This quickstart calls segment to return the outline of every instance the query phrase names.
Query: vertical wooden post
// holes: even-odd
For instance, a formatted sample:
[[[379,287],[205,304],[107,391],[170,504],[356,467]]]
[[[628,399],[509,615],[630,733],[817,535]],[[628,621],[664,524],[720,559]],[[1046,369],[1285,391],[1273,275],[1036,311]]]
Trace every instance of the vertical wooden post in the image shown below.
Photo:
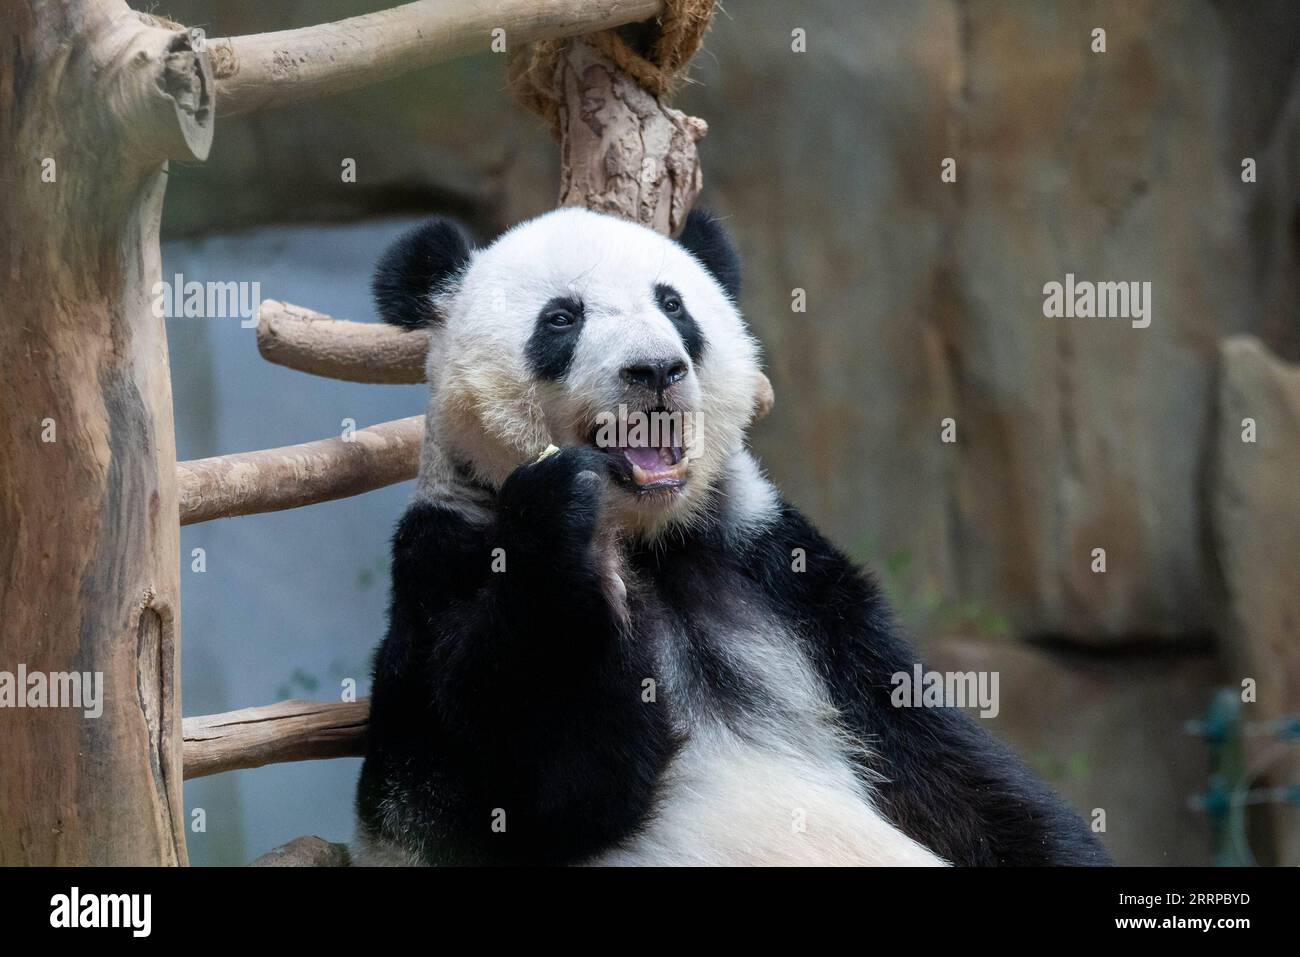
[[[678,234],[702,187],[702,175],[696,145],[707,133],[706,121],[674,109],[644,89],[584,37],[568,40],[556,57],[554,88],[559,99],[556,111],[561,151],[561,183],[559,204],[581,206],[629,219],[668,235]]]
[[[203,159],[212,140],[212,73],[183,30],[131,11],[121,0],[50,0],[40,3],[6,3],[0,22],[0,124],[6,142],[0,160],[0,367],[0,673],[102,673],[102,715],[88,718],[79,707],[0,707],[0,865],[136,865],[185,863],[179,687],[179,540],[172,403],[164,320],[151,311],[154,285],[160,278],[158,231],[168,158]]]

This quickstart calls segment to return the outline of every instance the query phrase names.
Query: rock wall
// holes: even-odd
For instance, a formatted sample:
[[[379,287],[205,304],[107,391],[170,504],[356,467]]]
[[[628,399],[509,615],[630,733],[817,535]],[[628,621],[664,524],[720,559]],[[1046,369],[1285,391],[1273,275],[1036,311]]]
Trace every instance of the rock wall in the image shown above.
[[[1089,822],[1101,822],[1100,836],[1117,865],[1208,865],[1211,832],[1205,815],[1189,807],[1189,797],[1204,790],[1208,766],[1205,749],[1183,726],[1188,717],[1204,712],[1211,688],[1223,680],[1223,669],[1211,653],[1181,654],[1150,648],[1117,656],[960,638],[943,640],[932,648],[930,666],[947,671],[995,671],[999,674],[1000,712],[993,718],[979,720],[1004,739]]]
[[[1203,640],[1210,632],[1199,467],[1206,452],[1214,360],[1220,335],[1259,328],[1250,214],[1257,194],[1296,180],[1297,162],[1266,164],[1267,139],[1238,143],[1232,93],[1233,51],[1213,9],[1195,3],[1058,4],[1049,16],[1042,5],[923,3],[873,8],[871,15],[848,20],[815,5],[784,18],[809,30],[809,53],[792,56],[781,14],[754,4],[732,14],[745,30],[718,29],[699,73],[703,85],[684,103],[714,121],[705,156],[709,186],[735,224],[750,263],[746,308],[768,346],[779,407],[757,442],[783,487],[849,544],[866,539],[883,553],[910,552],[917,585],[988,601],[1009,616],[1014,632],[1117,645],[1134,639]],[[1081,279],[1150,281],[1154,304],[1149,328],[1105,320],[1043,318],[1043,285],[1069,273]],[[1290,326],[1270,330],[1278,344],[1295,345],[1298,304],[1291,302]],[[1240,160],[1258,154],[1261,183],[1241,183]],[[1090,29],[1107,29],[1107,53],[1089,52]],[[807,289],[808,313],[790,313],[791,289]],[[955,419],[957,443],[940,443],[940,420]],[[940,162],[956,159],[956,183],[940,183]],[[1091,571],[1091,551],[1107,552],[1106,574]]]
[[[1300,722],[1300,368],[1279,361],[1252,337],[1236,337],[1223,342],[1217,396],[1216,434],[1210,471],[1212,533],[1226,599],[1220,630],[1232,673],[1253,682],[1254,702],[1244,706],[1244,716],[1261,730],[1290,715]],[[1275,734],[1256,739],[1252,753],[1255,786],[1300,784],[1300,742],[1285,743]],[[1293,863],[1300,859],[1300,809],[1278,806],[1273,816],[1280,860]]]

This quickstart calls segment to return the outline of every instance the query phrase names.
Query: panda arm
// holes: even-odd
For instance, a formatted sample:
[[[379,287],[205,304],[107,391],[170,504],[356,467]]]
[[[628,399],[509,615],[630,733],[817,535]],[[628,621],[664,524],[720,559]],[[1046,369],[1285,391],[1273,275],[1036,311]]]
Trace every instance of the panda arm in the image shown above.
[[[601,479],[593,470],[603,464],[582,457],[586,450],[570,450],[515,470],[501,490],[494,519],[475,523],[453,509],[421,501],[410,506],[394,536],[392,569],[393,589],[392,620],[414,630],[424,647],[453,673],[483,663],[499,674],[532,669],[534,676],[561,670],[568,661],[612,642],[617,620],[604,594],[592,544],[599,513]],[[565,640],[558,639],[569,630],[577,630]]]
[[[418,503],[406,514],[394,542],[391,630],[376,665],[375,708],[400,700],[423,703],[405,712],[428,727],[408,735],[407,751],[436,740],[440,755],[419,757],[436,770],[440,789],[455,781],[456,811],[466,822],[452,828],[474,858],[558,862],[581,859],[627,834],[648,812],[654,782],[672,747],[660,710],[641,702],[641,681],[654,670],[623,633],[605,594],[592,546],[601,500],[605,458],[592,450],[569,449],[517,470],[502,487],[496,521],[475,526],[448,509]],[[489,828],[495,809],[505,810],[506,831],[497,833]],[[381,685],[380,664],[393,659],[403,664],[387,670]]]

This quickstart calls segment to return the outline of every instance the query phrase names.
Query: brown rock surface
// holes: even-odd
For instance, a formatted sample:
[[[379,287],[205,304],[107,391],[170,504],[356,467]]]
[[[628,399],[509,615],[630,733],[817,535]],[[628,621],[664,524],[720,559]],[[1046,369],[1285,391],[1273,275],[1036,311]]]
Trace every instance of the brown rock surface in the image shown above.
[[[1189,808],[1187,799],[1206,788],[1210,757],[1202,742],[1185,731],[1185,721],[1202,717],[1221,678],[1219,665],[1209,653],[1146,652],[1110,656],[1055,651],[1019,644],[956,638],[939,642],[928,655],[927,667],[945,671],[998,671],[1000,714],[981,722],[1003,739],[1087,821],[1096,807],[1107,812],[1103,840],[1118,865],[1209,865],[1211,858],[1211,835],[1206,816]]]
[[[1221,350],[1216,439],[1211,470],[1212,528],[1227,597],[1223,627],[1225,652],[1235,685],[1247,677],[1256,681],[1257,703],[1244,705],[1244,718],[1264,723],[1286,715],[1300,715],[1300,368],[1281,362],[1251,336],[1225,340]],[[1300,861],[1300,810],[1277,806],[1278,861],[1294,865]],[[1300,743],[1280,748],[1263,781],[1276,785],[1300,784]],[[1243,442],[1244,419],[1253,419],[1256,442]]]

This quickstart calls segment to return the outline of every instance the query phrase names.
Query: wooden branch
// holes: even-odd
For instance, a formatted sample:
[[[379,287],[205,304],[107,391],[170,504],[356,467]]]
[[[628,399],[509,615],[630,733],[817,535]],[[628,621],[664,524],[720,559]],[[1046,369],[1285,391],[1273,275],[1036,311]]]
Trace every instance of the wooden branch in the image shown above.
[[[363,755],[370,700],[364,699],[351,703],[292,700],[220,714],[184,718],[183,723],[183,776],[186,780],[226,771],[260,767],[268,764]]]
[[[259,857],[247,866],[256,867],[344,867],[351,866],[351,855],[346,845],[328,842],[317,836],[303,836],[295,839]]]
[[[555,84],[563,102],[558,114],[561,149],[560,206],[574,205],[617,215],[671,236],[679,233],[703,183],[696,143],[708,133],[704,120],[688,116],[648,92],[583,37],[569,42],[557,58]]]
[[[325,377],[356,382],[391,384],[419,383],[424,381],[428,336],[423,330],[406,330],[382,323],[366,323],[338,320],[306,308],[271,300],[261,302],[257,331],[258,349],[263,358],[278,365]]]
[[[354,431],[346,441],[343,437],[266,450],[177,463],[180,525],[186,525],[218,518],[282,510],[352,496],[416,477],[424,428],[424,416],[414,416]]]
[[[115,30],[131,35],[127,50],[114,49],[115,59],[129,65],[113,74],[114,89],[107,97],[121,115],[123,137],[136,147],[143,160],[155,162],[165,159],[201,161],[207,158],[213,138],[215,81],[209,57],[195,47],[190,35],[179,25],[130,11],[115,21]]]
[[[455,57],[492,50],[493,30],[503,29],[507,46],[586,33],[652,18],[660,13],[663,0],[497,0],[492,4],[474,0],[420,0],[391,9],[306,28],[209,41],[218,88],[217,107],[223,115],[281,106],[365,86]]]

